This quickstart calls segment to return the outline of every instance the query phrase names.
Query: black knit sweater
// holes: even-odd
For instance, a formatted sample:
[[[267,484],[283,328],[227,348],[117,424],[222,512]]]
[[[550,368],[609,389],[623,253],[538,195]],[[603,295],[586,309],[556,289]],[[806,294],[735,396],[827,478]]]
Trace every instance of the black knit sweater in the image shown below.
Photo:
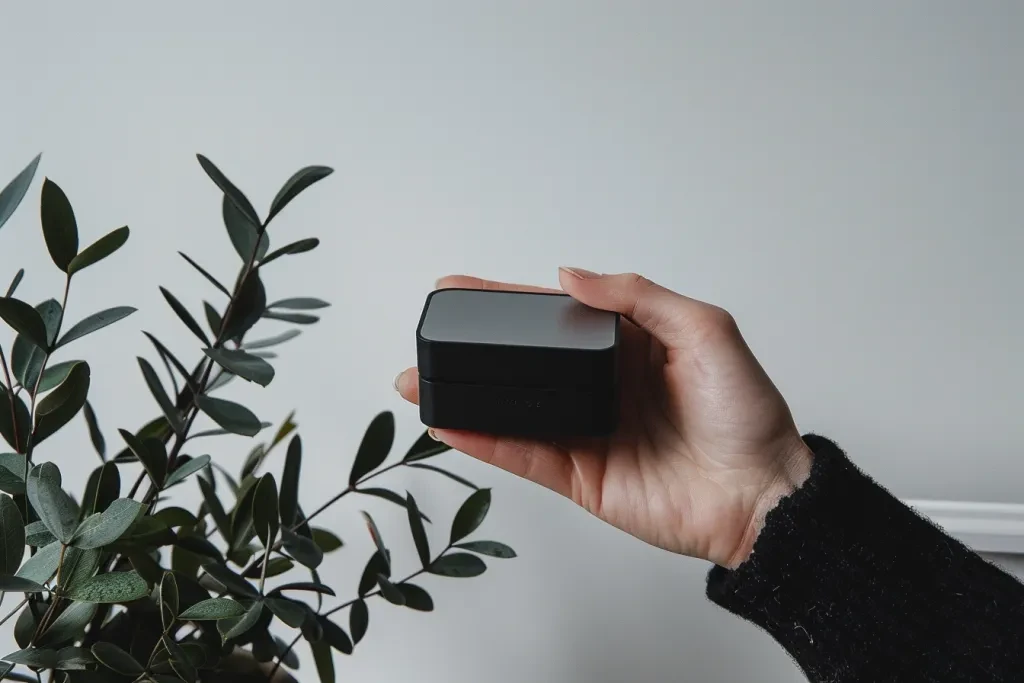
[[[811,475],[801,488],[780,502],[767,518],[750,558],[733,572],[716,566],[709,574],[707,596],[717,604],[763,628],[790,653],[810,681],[825,683],[880,683],[1024,681],[1024,586],[927,522],[854,467],[834,443],[814,435],[804,438],[816,455]]]

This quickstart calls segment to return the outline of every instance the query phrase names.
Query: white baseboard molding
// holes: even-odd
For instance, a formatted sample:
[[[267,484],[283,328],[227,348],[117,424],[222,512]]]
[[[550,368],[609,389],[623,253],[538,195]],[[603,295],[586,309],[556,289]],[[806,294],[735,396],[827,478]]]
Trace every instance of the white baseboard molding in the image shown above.
[[[926,500],[907,500],[908,505],[930,519],[947,533],[978,552],[1006,554],[1024,554],[1024,505],[1014,504]]]

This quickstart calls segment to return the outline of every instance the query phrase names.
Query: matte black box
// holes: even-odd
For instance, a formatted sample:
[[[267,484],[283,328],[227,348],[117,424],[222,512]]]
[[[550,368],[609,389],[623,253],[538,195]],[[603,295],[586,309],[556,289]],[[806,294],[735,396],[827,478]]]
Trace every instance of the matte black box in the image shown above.
[[[428,294],[416,333],[421,422],[430,427],[476,431],[509,436],[554,437],[604,436],[616,430],[619,413],[619,315],[587,307],[567,295],[466,289],[442,289]]]

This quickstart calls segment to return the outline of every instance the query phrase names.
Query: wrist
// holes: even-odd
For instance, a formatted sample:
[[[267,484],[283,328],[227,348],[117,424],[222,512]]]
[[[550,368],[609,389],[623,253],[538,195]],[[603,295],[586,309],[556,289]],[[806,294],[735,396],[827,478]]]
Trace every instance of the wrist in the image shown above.
[[[724,566],[729,569],[735,569],[750,557],[768,515],[778,505],[780,501],[793,493],[802,486],[810,474],[814,456],[811,450],[800,438],[797,444],[785,450],[778,460],[778,468],[771,480],[758,497],[753,507],[741,541],[734,554]]]

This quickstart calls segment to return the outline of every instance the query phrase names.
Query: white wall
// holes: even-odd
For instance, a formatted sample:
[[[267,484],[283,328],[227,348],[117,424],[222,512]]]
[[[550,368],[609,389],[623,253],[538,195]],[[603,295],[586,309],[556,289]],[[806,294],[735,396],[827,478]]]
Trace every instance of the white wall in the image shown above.
[[[170,315],[156,288],[164,283],[192,307],[214,294],[173,252],[182,248],[222,275],[236,260],[220,225],[217,194],[192,157],[205,152],[263,208],[284,178],[304,163],[330,163],[338,172],[275,220],[274,243],[315,234],[324,240],[319,252],[279,263],[269,278],[272,295],[320,295],[335,302],[321,325],[286,347],[270,390],[235,386],[233,392],[270,421],[297,407],[311,470],[302,492],[311,507],[338,489],[364,425],[381,408],[398,412],[403,443],[418,433],[416,413],[391,393],[391,376],[414,361],[413,330],[422,299],[436,277],[454,270],[550,285],[558,264],[643,272],[671,287],[729,307],[791,402],[802,427],[832,435],[899,494],[916,498],[1021,501],[1024,386],[1020,201],[1024,162],[1024,5],[1016,2],[624,2],[577,0],[505,2],[42,2],[0,4],[0,181],[43,149],[42,171],[66,189],[89,238],[128,222],[134,235],[116,265],[81,277],[69,307],[72,320],[110,304],[132,304],[142,312],[77,347],[95,365],[93,399],[110,438],[153,414],[133,356],[151,352],[137,328],[156,332],[184,356],[196,356],[195,343]],[[704,564],[659,552],[612,531],[548,494],[451,454],[444,461],[495,489],[495,504],[484,534],[513,544],[522,556],[473,581],[429,580],[440,610],[429,617],[379,605],[366,644],[338,666],[345,681],[698,681],[799,680],[793,665],[766,637],[703,601]],[[28,267],[22,294],[34,300],[57,293],[58,280],[38,233],[31,201],[0,233],[0,278]],[[325,516],[350,544],[329,566],[340,585],[354,585],[370,546],[348,502]],[[81,424],[44,448],[67,471],[84,475],[95,464]],[[461,490],[433,480],[397,476],[439,520],[453,513]],[[232,438],[213,445],[215,456],[236,467],[247,445]],[[402,516],[368,503],[391,536],[405,534]],[[398,559],[413,566],[409,543]]]

